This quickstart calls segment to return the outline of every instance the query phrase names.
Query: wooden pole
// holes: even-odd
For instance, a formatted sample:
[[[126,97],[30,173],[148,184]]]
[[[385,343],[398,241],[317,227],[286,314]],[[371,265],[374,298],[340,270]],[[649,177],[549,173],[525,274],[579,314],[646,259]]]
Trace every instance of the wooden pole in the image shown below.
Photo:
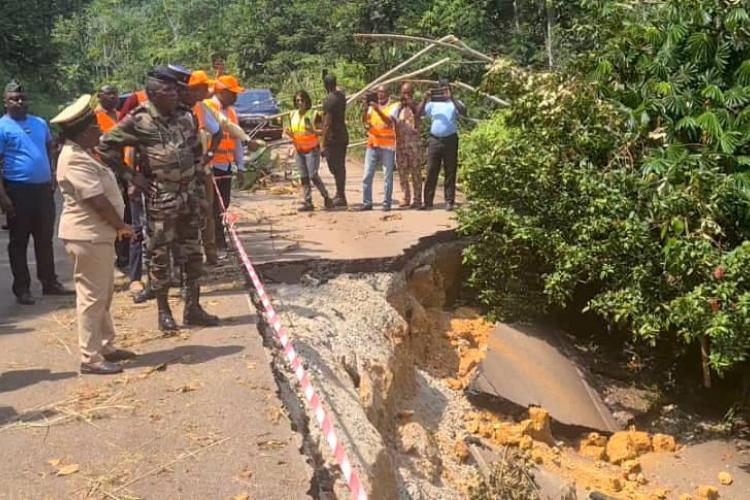
[[[436,44],[431,44],[418,52],[408,59],[399,64],[369,83],[362,89],[351,96],[347,99],[347,103],[351,103],[357,99],[368,90],[386,79],[390,77],[401,69],[405,67],[432,50],[439,46]],[[448,35],[438,40],[441,42],[446,42],[457,39],[452,35]]]
[[[494,62],[494,59],[488,55],[471,48],[464,44],[460,45],[460,40],[456,38],[456,43],[452,43],[421,37],[393,34],[360,33],[355,35],[356,38],[364,39],[387,40],[395,40],[411,42],[417,42],[433,44],[452,49],[490,63]]]

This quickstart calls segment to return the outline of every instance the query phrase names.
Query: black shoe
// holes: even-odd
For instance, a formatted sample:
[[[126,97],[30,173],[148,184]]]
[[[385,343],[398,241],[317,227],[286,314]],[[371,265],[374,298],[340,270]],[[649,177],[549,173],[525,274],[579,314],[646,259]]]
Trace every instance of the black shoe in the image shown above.
[[[387,212],[391,211],[391,206],[389,205],[383,205],[382,210],[385,212]]]
[[[425,204],[421,206],[420,205],[419,210],[424,211],[432,210],[433,207],[434,206]]]
[[[185,325],[196,326],[217,326],[219,323],[219,318],[206,312],[200,305],[199,301],[200,297],[200,287],[197,285],[192,285],[187,287],[187,292],[186,303],[183,315],[183,322]]]
[[[421,203],[417,202],[412,202],[409,206],[410,209],[414,209],[421,210],[422,208],[422,207]]]
[[[155,298],[155,295],[153,291],[150,286],[146,286],[142,291],[138,293],[133,296],[133,303],[138,304],[144,303]]]
[[[333,209],[335,205],[334,202],[330,197],[326,197],[324,200],[324,205],[326,209]]]
[[[310,212],[314,211],[314,206],[311,202],[307,202],[297,209],[298,212]]]
[[[451,202],[447,202],[445,205],[445,210],[448,211],[453,211],[455,208],[455,203]]]
[[[333,206],[336,207],[347,207],[348,205],[347,201],[344,197],[340,197],[338,196],[334,198],[333,202]]]
[[[362,205],[356,210],[361,211],[369,211],[373,210],[373,209],[372,205]]]
[[[132,359],[136,357],[135,353],[131,351],[121,349],[117,349],[113,352],[106,354],[102,354],[105,360],[112,363]]]
[[[204,326],[208,327],[217,326],[219,323],[219,318],[206,312],[199,304],[185,310],[183,316],[183,323],[188,326]]]
[[[35,301],[31,295],[30,292],[22,292],[21,294],[17,295],[16,300],[17,298],[17,303],[21,305],[34,305]]]
[[[80,368],[80,372],[83,374],[98,374],[102,375],[117,374],[123,371],[122,367],[119,365],[105,360],[100,362],[94,363],[81,363]]]
[[[161,331],[166,333],[179,331],[179,328],[174,319],[169,305],[166,293],[156,296],[158,311],[158,326]]]
[[[43,285],[43,295],[64,296],[70,295],[74,295],[75,293],[74,291],[64,288],[59,282],[55,281]]]

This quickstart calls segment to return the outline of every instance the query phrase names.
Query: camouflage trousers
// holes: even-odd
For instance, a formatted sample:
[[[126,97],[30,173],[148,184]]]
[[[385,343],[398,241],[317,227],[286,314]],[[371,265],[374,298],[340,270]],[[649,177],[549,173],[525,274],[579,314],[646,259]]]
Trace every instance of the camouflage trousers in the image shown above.
[[[201,235],[202,242],[205,254],[208,261],[215,260],[217,256],[216,234],[214,212],[215,195],[212,172],[205,175],[205,185],[206,199],[208,207],[204,214]]]
[[[399,178],[400,186],[404,196],[402,203],[406,205],[410,204],[413,200],[416,205],[422,203],[422,172],[423,156],[420,143],[416,144],[402,147],[397,147],[396,158],[397,169]]]
[[[182,193],[147,200],[147,247],[150,254],[149,279],[151,287],[156,294],[167,291],[170,285],[170,251],[174,249],[175,266],[182,266],[185,274],[185,284],[189,286],[196,283],[203,274],[203,255],[200,235],[203,217],[198,203],[191,203],[187,194]]]

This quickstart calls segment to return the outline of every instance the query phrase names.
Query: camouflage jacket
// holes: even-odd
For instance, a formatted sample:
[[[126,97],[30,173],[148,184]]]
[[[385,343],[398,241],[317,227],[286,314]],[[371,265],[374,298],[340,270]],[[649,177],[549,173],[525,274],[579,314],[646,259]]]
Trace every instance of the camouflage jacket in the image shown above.
[[[132,146],[136,149],[141,170],[151,183],[157,194],[162,193],[186,193],[205,200],[204,173],[200,165],[202,152],[196,121],[190,111],[179,109],[170,117],[164,116],[149,102],[136,108],[100,139],[100,143],[97,150],[102,160],[121,177],[128,181],[135,175],[134,171],[123,163],[123,147]]]

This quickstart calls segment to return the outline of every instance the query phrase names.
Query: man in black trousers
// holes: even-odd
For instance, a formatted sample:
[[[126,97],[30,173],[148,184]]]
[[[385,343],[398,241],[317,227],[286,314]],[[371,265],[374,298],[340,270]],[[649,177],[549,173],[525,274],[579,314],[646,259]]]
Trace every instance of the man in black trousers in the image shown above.
[[[458,157],[458,118],[466,114],[465,105],[453,97],[449,81],[441,78],[439,87],[425,93],[418,112],[419,116],[427,116],[431,119],[430,135],[428,139],[427,156],[427,176],[424,189],[424,202],[422,209],[428,210],[432,209],[440,170],[444,167],[444,177],[445,209],[451,211],[455,206],[456,180]]]
[[[29,237],[33,235],[38,277],[42,284],[44,295],[67,295],[75,293],[63,288],[56,277],[52,241],[56,214],[54,200],[55,185],[51,151],[52,139],[48,125],[43,119],[28,113],[28,96],[20,84],[12,80],[4,89],[4,103],[6,114],[0,118],[0,158],[2,162],[2,181],[0,185],[0,207],[7,216],[9,229],[9,259],[14,279],[13,290],[19,304],[32,306],[35,302],[30,292],[31,281],[27,261],[27,249]]]
[[[337,87],[336,76],[327,73],[324,77],[324,85],[328,94],[323,103],[323,127],[322,132],[323,154],[326,159],[329,169],[334,177],[336,188],[336,194],[333,201],[335,207],[346,207],[347,203],[345,191],[346,183],[346,156],[349,139],[346,121],[346,97]]]

